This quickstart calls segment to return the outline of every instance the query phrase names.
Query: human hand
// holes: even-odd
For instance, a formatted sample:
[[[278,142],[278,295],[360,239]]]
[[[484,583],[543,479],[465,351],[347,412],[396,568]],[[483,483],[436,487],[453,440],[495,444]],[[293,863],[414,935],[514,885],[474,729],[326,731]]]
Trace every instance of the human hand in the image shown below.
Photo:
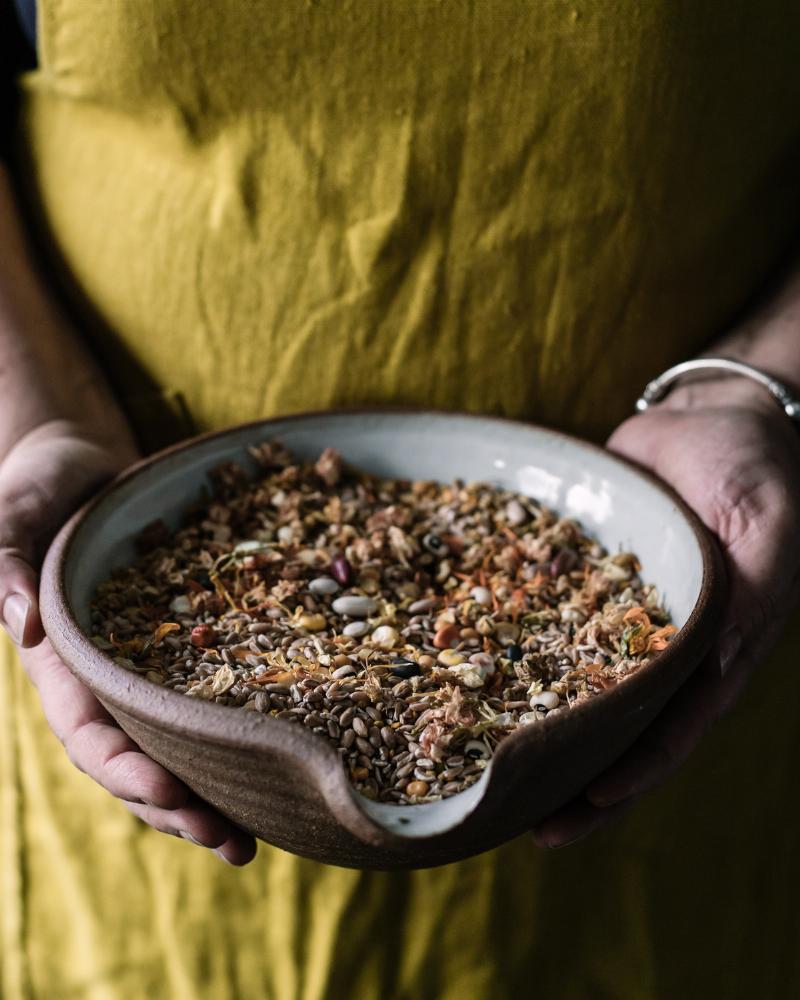
[[[779,639],[785,621],[800,599],[800,433],[762,389],[749,383],[727,379],[675,390],[663,404],[627,419],[611,436],[606,446],[662,477],[690,505],[720,542],[728,571],[729,596],[717,646],[636,742],[619,760],[592,782],[582,794],[538,826],[533,834],[539,846],[562,847],[619,818],[645,793],[659,785],[683,763],[709,729],[731,709],[749,679]]]
[[[102,442],[68,421],[51,421],[36,428],[15,444],[0,464],[0,607],[4,626],[18,646],[22,664],[39,693],[45,717],[75,766],[121,800],[132,813],[160,831],[182,836],[214,850],[227,862],[242,866],[255,855],[255,840],[199,798],[176,777],[141,751],[88,689],[67,669],[44,634],[38,608],[38,571],[50,540],[74,510],[95,490],[138,457],[128,445]]]

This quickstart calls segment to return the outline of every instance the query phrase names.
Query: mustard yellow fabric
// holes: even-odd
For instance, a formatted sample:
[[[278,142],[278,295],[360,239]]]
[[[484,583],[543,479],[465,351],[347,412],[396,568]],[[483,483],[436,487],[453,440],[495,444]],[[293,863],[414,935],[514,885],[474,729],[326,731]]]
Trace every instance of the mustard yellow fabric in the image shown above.
[[[800,220],[800,7],[792,0],[573,0],[301,0],[192,2],[188,0],[40,0],[40,69],[24,77],[19,161],[33,215],[42,225],[55,267],[146,449],[197,431],[284,412],[359,404],[401,403],[526,417],[599,440],[624,416],[649,375],[697,351],[744,307],[780,262]],[[400,873],[357,872],[318,865],[264,845],[248,869],[228,869],[211,854],[148,829],[70,764],[42,717],[35,694],[5,638],[0,648],[0,990],[3,998],[326,1000],[330,998],[496,998],[523,995],[566,998],[778,997],[800,986],[796,940],[798,707],[793,692],[800,628],[794,628],[735,713],[666,787],[640,805],[620,827],[560,853],[539,852],[525,836],[486,855],[434,870]]]

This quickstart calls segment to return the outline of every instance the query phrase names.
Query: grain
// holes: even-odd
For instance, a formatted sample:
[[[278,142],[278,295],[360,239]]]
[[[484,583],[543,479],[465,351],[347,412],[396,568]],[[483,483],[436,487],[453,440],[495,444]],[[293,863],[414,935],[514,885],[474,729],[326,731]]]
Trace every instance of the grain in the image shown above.
[[[136,539],[140,555],[133,564],[115,570],[96,590],[91,607],[92,641],[119,666],[182,695],[259,713],[298,725],[335,748],[353,785],[369,798],[406,805],[453,795],[479,780],[499,743],[520,727],[559,724],[558,715],[624,681],[667,645],[675,631],[653,585],[641,582],[637,558],[630,553],[609,554],[575,522],[522,495],[480,483],[386,480],[349,467],[329,448],[315,461],[297,461],[276,441],[266,441],[248,449],[260,469],[253,479],[231,461],[211,471],[212,499],[187,511],[176,531],[154,521]]]

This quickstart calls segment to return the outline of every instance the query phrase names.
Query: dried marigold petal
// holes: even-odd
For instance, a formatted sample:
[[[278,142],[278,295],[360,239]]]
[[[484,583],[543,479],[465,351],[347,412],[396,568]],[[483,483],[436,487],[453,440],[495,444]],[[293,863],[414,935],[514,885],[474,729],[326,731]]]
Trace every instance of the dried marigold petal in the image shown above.
[[[152,640],[152,645],[156,645],[161,642],[166,635],[176,631],[180,631],[181,627],[178,623],[172,622],[165,622],[158,626],[154,633]]]
[[[670,639],[678,630],[674,625],[668,625],[658,629],[650,635],[647,647],[647,652],[653,652],[660,651],[666,648]]]
[[[293,683],[298,679],[298,675],[292,670],[286,670],[278,672],[270,671],[255,677],[248,679],[247,684],[267,684],[276,683],[280,684]]]
[[[628,610],[623,617],[623,621],[636,625],[640,625],[647,630],[652,627],[651,620],[642,607],[635,607]]]
[[[314,468],[317,473],[323,480],[327,486],[333,486],[337,484],[341,476],[342,466],[342,461],[340,453],[332,447],[329,447],[324,450],[315,464]]]
[[[611,677],[599,672],[589,674],[588,680],[589,684],[600,688],[604,690],[616,686],[618,680],[614,677]]]

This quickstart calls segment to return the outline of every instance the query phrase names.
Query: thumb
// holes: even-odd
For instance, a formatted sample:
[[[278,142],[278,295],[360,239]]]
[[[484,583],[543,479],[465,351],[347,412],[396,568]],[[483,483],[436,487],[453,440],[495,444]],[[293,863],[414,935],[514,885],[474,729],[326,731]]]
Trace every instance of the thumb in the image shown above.
[[[54,502],[56,493],[45,480],[51,479],[56,468],[51,461],[44,461],[41,447],[29,447],[24,439],[8,454],[0,467],[0,622],[16,645],[25,648],[39,644],[44,637],[38,602],[38,568],[41,562],[42,548],[50,540],[46,536],[52,533],[44,522],[50,521],[57,506]]]
[[[0,466],[0,621],[14,642],[24,648],[37,645],[44,637],[38,602],[38,572],[44,548],[55,527],[53,520],[59,505],[55,501],[57,492],[54,474],[57,468],[52,463],[42,462],[41,450],[17,447]]]
[[[643,413],[638,413],[628,418],[615,429],[606,442],[606,448],[638,464],[652,469],[662,455],[662,451],[674,441],[683,414],[662,410],[651,410]]]
[[[13,641],[22,648],[38,645],[45,636],[39,613],[38,598],[38,575],[19,550],[6,548],[0,550],[0,616],[2,624]]]
[[[36,645],[44,638],[38,603],[38,571],[47,546],[60,526],[89,493],[117,471],[115,456],[98,443],[76,435],[68,422],[54,421],[38,427],[19,440],[0,464],[0,622],[18,645],[25,647]]]

